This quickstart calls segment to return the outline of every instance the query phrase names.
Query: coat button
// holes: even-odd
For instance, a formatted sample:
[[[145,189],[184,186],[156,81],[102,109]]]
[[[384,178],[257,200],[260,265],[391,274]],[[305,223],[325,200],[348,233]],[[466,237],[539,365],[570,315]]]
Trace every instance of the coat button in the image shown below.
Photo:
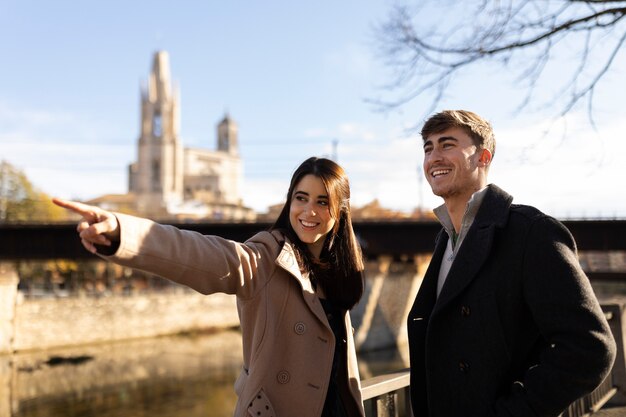
[[[299,335],[301,335],[305,333],[306,329],[306,325],[302,322],[297,322],[294,326],[294,332]]]
[[[463,317],[467,317],[470,316],[471,312],[470,307],[468,306],[461,306],[461,314]]]
[[[288,383],[290,379],[290,375],[287,371],[283,370],[279,372],[278,371],[277,378],[278,383],[282,384],[286,384]]]
[[[459,363],[459,370],[464,373],[470,372],[469,371],[469,369],[470,367],[468,363],[462,361],[460,362]]]

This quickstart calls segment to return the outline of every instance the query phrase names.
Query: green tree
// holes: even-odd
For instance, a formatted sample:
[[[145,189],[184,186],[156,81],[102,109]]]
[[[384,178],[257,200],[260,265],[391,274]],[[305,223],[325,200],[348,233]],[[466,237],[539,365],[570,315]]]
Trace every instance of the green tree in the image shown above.
[[[3,159],[0,163],[0,223],[27,222],[41,222],[67,220],[67,215],[64,210],[54,205],[48,195],[36,189],[23,172],[14,167]]]
[[[549,105],[560,115],[564,115],[581,102],[586,101],[588,117],[593,124],[593,105],[594,93],[600,82],[605,79],[620,53],[626,40],[626,0],[475,0],[467,1],[417,0],[410,4],[406,2],[393,7],[389,15],[375,32],[381,59],[392,72],[392,81],[386,86],[389,97],[373,100],[384,109],[399,107],[422,95],[432,95],[432,110],[436,108],[456,76],[483,63],[498,66],[515,77],[517,83],[526,89],[527,94],[520,104],[521,109],[531,102]],[[551,93],[538,99],[537,89],[551,89]],[[566,64],[556,67],[557,62]]]

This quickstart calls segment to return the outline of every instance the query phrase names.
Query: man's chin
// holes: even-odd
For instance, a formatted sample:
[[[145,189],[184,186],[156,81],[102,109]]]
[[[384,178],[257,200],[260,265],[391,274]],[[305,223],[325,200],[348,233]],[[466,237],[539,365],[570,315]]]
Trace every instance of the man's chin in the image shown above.
[[[432,188],[431,186],[431,190],[434,195],[439,197],[444,198],[446,197],[448,193],[445,190],[437,188]]]

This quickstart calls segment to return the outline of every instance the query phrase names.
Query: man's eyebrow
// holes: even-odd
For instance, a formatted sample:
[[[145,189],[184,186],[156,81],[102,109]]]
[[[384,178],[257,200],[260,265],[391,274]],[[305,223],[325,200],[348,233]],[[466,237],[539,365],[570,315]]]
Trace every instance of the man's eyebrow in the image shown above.
[[[443,136],[437,139],[439,143],[447,141],[451,141],[458,142],[458,139],[453,136]]]
[[[458,139],[453,136],[442,136],[435,140],[439,143],[443,143],[449,141],[458,142]],[[424,140],[423,147],[425,147],[428,145],[433,145],[434,140],[430,139]]]

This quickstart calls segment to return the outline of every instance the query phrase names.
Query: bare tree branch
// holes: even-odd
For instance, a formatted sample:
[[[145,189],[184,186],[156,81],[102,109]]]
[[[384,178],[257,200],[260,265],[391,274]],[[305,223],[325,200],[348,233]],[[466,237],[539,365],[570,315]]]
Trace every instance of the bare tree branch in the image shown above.
[[[548,2],[544,0],[483,0],[474,5],[469,15],[456,10],[468,7],[468,3],[458,0],[445,9],[445,20],[432,15],[444,6],[437,0],[412,0],[420,4],[416,14],[406,3],[392,8],[388,17],[377,29],[377,40],[385,65],[393,71],[393,81],[386,86],[386,94],[394,97],[370,101],[383,109],[396,108],[427,94],[432,94],[435,103],[441,100],[457,74],[481,62],[498,61],[503,67],[514,66],[518,81],[523,81],[528,88],[520,107],[526,107],[534,98],[548,67],[555,64],[555,56],[561,60],[567,56],[576,63],[567,67],[567,74],[559,78],[563,89],[553,97],[555,102],[564,102],[557,113],[563,115],[570,111],[584,98],[588,98],[588,116],[592,123],[593,95],[598,84],[611,68],[626,42],[626,0],[561,0]],[[439,23],[429,27],[430,21]]]

